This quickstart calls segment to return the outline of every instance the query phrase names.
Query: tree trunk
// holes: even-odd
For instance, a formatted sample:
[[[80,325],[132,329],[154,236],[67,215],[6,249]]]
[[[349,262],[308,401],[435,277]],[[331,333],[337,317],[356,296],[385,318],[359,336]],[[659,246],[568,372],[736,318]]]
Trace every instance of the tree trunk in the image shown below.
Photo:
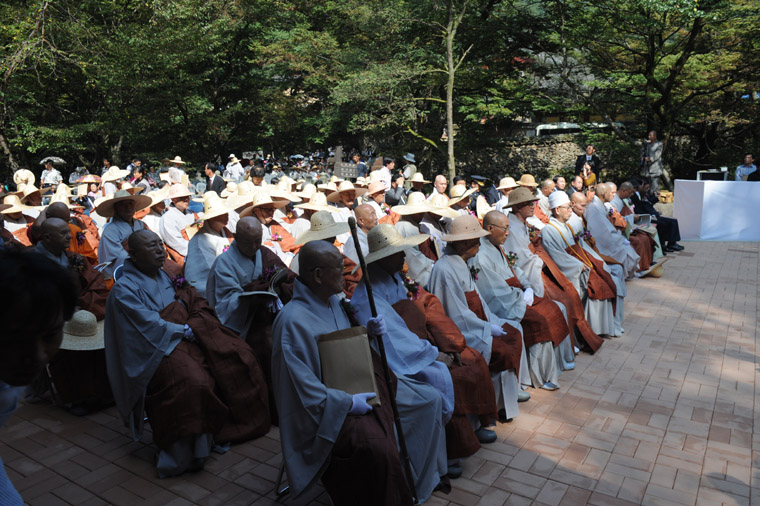
[[[449,181],[453,181],[456,174],[454,147],[454,132],[453,109],[453,93],[456,69],[454,65],[453,52],[453,48],[454,30],[451,29],[451,20],[447,34],[447,55],[448,81],[446,89],[446,107],[447,129],[448,136],[447,143],[447,151],[448,165]]]
[[[19,166],[11,150],[3,131],[0,131],[0,147],[7,158],[10,167],[12,172],[18,171]]]

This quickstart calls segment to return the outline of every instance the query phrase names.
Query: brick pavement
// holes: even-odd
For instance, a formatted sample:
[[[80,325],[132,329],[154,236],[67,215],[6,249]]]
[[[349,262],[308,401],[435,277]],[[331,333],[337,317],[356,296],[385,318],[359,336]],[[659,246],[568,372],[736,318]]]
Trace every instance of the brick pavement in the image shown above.
[[[464,462],[464,477],[453,481],[453,491],[447,495],[437,493],[427,504],[439,506],[450,505],[741,505],[760,504],[760,431],[754,432],[757,367],[758,274],[760,247],[757,243],[685,243],[687,251],[670,256],[663,278],[629,281],[624,336],[607,342],[597,355],[578,355],[575,371],[562,374],[560,391],[531,391],[534,399],[521,405],[521,416],[496,428],[499,439]],[[113,408],[80,419],[45,403],[24,405],[0,432],[0,454],[12,479],[29,505],[227,505],[234,506],[275,504],[274,482],[281,459],[276,428],[259,440],[235,446],[225,455],[215,455],[201,472],[164,480],[156,479],[149,433],[139,442],[131,442]],[[284,500],[285,504],[330,504],[321,488],[300,501]]]

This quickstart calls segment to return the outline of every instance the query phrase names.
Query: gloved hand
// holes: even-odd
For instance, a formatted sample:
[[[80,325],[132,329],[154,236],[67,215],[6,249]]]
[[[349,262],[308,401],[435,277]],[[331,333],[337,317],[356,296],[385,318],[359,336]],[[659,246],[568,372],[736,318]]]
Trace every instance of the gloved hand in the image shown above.
[[[491,331],[492,337],[502,337],[506,335],[506,333],[501,327],[496,324],[490,324],[491,326]]]
[[[278,297],[271,300],[267,303],[268,310],[272,313],[276,313],[277,312],[283,308],[283,305],[279,297]]]
[[[377,395],[373,392],[369,392],[365,393],[360,393],[352,395],[352,404],[348,414],[353,415],[363,415],[373,410],[373,407],[367,403],[367,400],[374,398]]]
[[[629,240],[625,239],[624,238],[624,243],[627,247],[628,246],[631,244]]]
[[[523,298],[526,303],[528,306],[532,306],[534,302],[534,293],[533,289],[529,287],[524,291]]]
[[[387,331],[387,327],[383,315],[379,315],[374,318],[370,318],[367,323],[367,329],[369,336],[373,337],[386,335]]]
[[[191,327],[187,324],[185,324],[184,327],[184,332],[183,339],[184,339],[190,342],[194,342],[196,341],[196,337]]]

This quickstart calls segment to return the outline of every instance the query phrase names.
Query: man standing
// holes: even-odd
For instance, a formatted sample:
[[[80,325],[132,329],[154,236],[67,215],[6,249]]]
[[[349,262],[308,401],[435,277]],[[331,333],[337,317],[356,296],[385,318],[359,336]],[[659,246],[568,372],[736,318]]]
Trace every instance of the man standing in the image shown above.
[[[648,141],[643,147],[641,176],[650,178],[652,191],[655,193],[659,192],[660,186],[660,181],[663,171],[662,159],[663,143],[657,139],[657,135],[654,130],[649,132],[648,137]]]
[[[657,223],[657,231],[661,247],[663,248],[664,252],[672,252],[681,251],[685,248],[676,242],[681,239],[679,225],[677,219],[663,216],[656,209],[653,202],[649,202],[649,196],[650,182],[645,178],[641,180],[635,179],[631,181],[635,191],[630,196],[636,214],[650,214],[653,222]],[[623,189],[623,185],[621,185],[621,190]]]
[[[403,167],[402,174],[405,180],[410,180],[417,171],[415,157],[415,155],[411,153],[407,153],[403,158],[408,163]]]
[[[214,162],[209,162],[205,164],[204,171],[206,178],[206,192],[215,191],[220,197],[222,192],[226,187],[226,183],[221,177],[216,174],[217,166]]]
[[[229,160],[225,168],[224,175],[225,178],[229,178],[233,180],[238,183],[244,180],[245,171],[242,166],[240,162],[234,154],[230,154],[228,158]]]
[[[395,167],[395,159],[391,157],[383,157],[383,167],[377,170],[377,175],[371,180],[378,180],[382,182],[384,187],[386,191],[391,189],[391,178],[393,171]]]
[[[754,157],[752,153],[747,153],[744,157],[744,164],[737,166],[735,176],[735,181],[747,181],[750,175],[756,172],[757,168],[754,162]]]
[[[578,156],[575,166],[575,174],[581,176],[583,181],[583,186],[590,186],[599,181],[601,168],[601,161],[595,153],[596,152],[594,144],[588,144],[585,149],[585,153]]]
[[[52,161],[49,160],[44,163],[44,169],[42,172],[40,179],[41,188],[54,187],[61,183],[63,179],[61,173],[56,169],[55,169]]]
[[[357,177],[361,177],[363,178],[367,176],[368,172],[368,168],[365,162],[361,160],[361,156],[358,152],[354,152],[351,156],[353,163],[357,165]]]

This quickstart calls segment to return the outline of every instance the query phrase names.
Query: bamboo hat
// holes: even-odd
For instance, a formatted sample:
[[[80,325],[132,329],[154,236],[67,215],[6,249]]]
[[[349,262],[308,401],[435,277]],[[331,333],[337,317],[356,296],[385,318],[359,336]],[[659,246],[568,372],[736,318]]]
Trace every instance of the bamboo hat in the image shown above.
[[[328,205],[326,197],[324,193],[319,192],[315,192],[311,197],[308,202],[303,203],[295,205],[295,208],[319,211],[338,212],[338,209],[336,207]]]
[[[185,162],[184,162],[180,156],[175,156],[175,158],[169,161],[172,163],[179,164],[181,164],[183,165],[187,163]]]
[[[119,190],[111,196],[105,198],[94,208],[98,215],[105,217],[113,217],[114,213],[114,206],[119,203],[131,200],[135,202],[135,211],[141,210],[151,205],[152,199],[146,195],[133,195],[124,190]]]
[[[531,190],[525,187],[515,188],[509,195],[507,207],[512,207],[523,203],[530,202],[534,202],[538,200]]]
[[[229,214],[230,209],[215,191],[208,191],[203,196],[203,201],[204,209],[203,220],[208,220],[219,216]]]
[[[367,241],[369,252],[366,258],[366,263],[368,264],[418,245],[426,241],[430,236],[427,234],[418,234],[407,237],[403,237],[392,224],[381,224],[372,228],[367,235]]]
[[[303,185],[302,189],[295,194],[301,198],[308,201],[317,191],[317,187],[313,184],[309,183]]]
[[[20,213],[30,208],[31,207],[23,205],[21,201],[18,196],[19,195],[11,194],[4,197],[3,202],[4,209],[1,210],[0,213],[5,214],[11,214]]]
[[[374,181],[369,184],[369,186],[367,192],[368,196],[376,194],[381,192],[385,193],[385,185],[380,181]]]
[[[536,188],[538,185],[535,180],[534,176],[530,174],[523,174],[517,182],[519,186]]]
[[[449,233],[441,237],[442,240],[448,242],[453,242],[473,239],[488,236],[490,232],[484,231],[477,218],[471,215],[468,214],[464,215],[460,215],[451,222]]]
[[[223,198],[226,198],[233,194],[237,193],[237,185],[236,183],[232,181],[228,181],[224,190],[223,189],[220,196]]]
[[[129,170],[125,169],[123,170],[116,166],[111,166],[101,177],[101,182],[117,181],[129,175]]]
[[[435,194],[428,202],[430,207],[428,211],[441,217],[456,218],[460,214],[449,207],[449,198],[444,194]]]
[[[423,193],[421,192],[414,192],[410,193],[406,204],[394,206],[390,209],[396,213],[403,216],[407,215],[411,215],[429,212],[430,211],[430,207]]]
[[[336,203],[340,201],[340,194],[345,192],[354,191],[356,198],[367,193],[367,189],[361,188],[357,188],[349,181],[342,181],[338,187],[336,191],[327,196],[327,200],[330,202]]]
[[[179,184],[174,184],[170,186],[168,194],[168,198],[171,199],[189,197],[193,196],[192,195],[185,185]]]
[[[418,182],[423,183],[427,183],[425,184],[431,183],[431,181],[425,180],[421,172],[416,172],[408,181],[412,183]]]
[[[313,241],[326,239],[340,235],[349,232],[349,225],[345,222],[335,222],[332,213],[325,211],[318,211],[311,216],[310,221],[310,229],[298,236],[295,245],[301,245]]]
[[[80,310],[75,312],[70,320],[63,325],[63,339],[60,346],[62,350],[83,351],[98,350],[104,348],[104,321],[98,322],[94,314],[85,310]]]
[[[247,216],[252,216],[254,208],[266,205],[271,205],[276,209],[284,207],[288,205],[288,200],[273,200],[270,195],[264,192],[254,192],[252,200],[252,205],[246,208],[239,213],[241,218]]]
[[[457,203],[466,198],[470,197],[475,191],[474,189],[468,189],[467,187],[460,184],[457,184],[452,187],[450,191],[450,195],[451,199],[449,200],[448,205],[451,206]]]
[[[518,188],[520,185],[516,182],[515,182],[514,178],[508,176],[501,179],[499,185],[496,189],[498,190],[514,188]],[[533,182],[535,183],[535,179]]]
[[[20,169],[15,171],[13,177],[14,182],[16,185],[27,184],[35,184],[36,178],[33,172],[27,169]]]

